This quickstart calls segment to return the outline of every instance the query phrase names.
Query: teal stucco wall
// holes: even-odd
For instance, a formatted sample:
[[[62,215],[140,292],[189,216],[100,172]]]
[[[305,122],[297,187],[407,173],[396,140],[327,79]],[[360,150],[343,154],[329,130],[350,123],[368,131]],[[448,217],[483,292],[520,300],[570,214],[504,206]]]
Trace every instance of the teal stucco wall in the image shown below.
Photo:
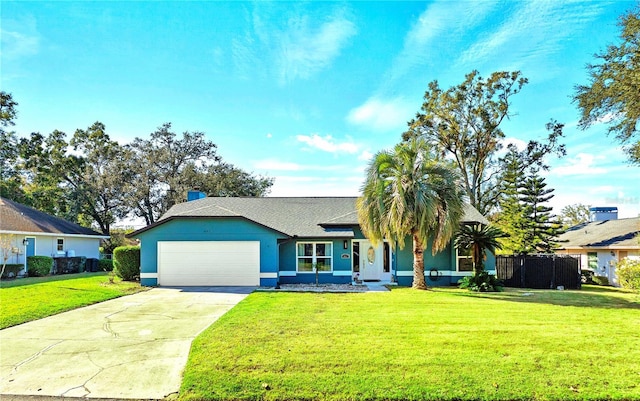
[[[297,257],[296,248],[298,242],[332,242],[332,254],[333,272],[319,272],[318,277],[319,283],[350,283],[352,280],[351,240],[347,238],[347,249],[344,249],[344,239],[311,238],[309,239],[296,239],[280,244],[280,284],[303,283],[315,283],[316,276],[314,272],[296,272],[296,261]],[[349,257],[343,257],[344,254]]]
[[[278,239],[285,238],[282,234],[244,219],[217,219],[213,218],[203,219],[175,219],[155,227],[138,235],[141,245],[141,284],[145,286],[157,286],[157,241],[260,241],[260,273],[278,273]],[[277,278],[260,278],[260,286],[276,286]]]

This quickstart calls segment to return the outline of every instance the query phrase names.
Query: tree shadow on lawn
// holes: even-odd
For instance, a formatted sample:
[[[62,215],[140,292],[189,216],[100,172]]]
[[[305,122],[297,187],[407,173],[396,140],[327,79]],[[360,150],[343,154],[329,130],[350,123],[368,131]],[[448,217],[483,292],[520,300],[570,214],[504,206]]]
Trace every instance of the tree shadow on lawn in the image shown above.
[[[512,288],[505,288],[504,292],[481,293],[462,290],[450,292],[454,295],[516,302],[548,304],[560,306],[567,306],[612,309],[631,309],[640,310],[640,294],[631,292],[627,292],[613,287],[583,286],[583,290],[547,290]]]

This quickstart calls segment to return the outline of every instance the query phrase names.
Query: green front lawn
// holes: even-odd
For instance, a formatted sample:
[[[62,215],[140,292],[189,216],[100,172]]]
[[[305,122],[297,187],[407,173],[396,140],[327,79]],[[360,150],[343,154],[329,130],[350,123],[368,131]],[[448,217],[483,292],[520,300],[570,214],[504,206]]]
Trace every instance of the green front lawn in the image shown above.
[[[632,399],[640,399],[640,299],[638,295],[615,290],[589,287],[581,291],[510,290],[494,294],[477,294],[455,289],[438,289],[424,292],[401,288],[385,293],[330,294],[254,292],[199,336],[193,344],[180,393],[181,400],[401,400],[436,399],[485,400]]]
[[[103,272],[99,273],[85,273],[36,278],[27,278],[0,282],[0,329],[49,316],[62,312],[136,292],[142,290],[139,283],[123,282],[116,278],[111,284],[108,275]]]

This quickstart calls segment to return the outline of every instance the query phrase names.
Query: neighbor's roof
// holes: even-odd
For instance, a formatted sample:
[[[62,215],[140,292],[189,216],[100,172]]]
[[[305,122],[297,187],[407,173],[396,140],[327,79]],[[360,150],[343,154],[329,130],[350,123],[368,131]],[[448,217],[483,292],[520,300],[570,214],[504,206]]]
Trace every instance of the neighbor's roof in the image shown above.
[[[172,219],[183,218],[231,218],[235,217],[247,219],[291,237],[344,237],[348,238],[354,236],[352,227],[359,226],[356,209],[356,197],[209,197],[175,205],[156,222],[129,235],[133,237],[138,234]],[[472,206],[466,205],[464,221],[488,224],[487,220]]]
[[[563,249],[578,248],[624,248],[639,249],[640,245],[636,236],[640,234],[640,217],[636,218],[630,218],[600,221],[585,223],[569,228],[567,232],[558,237],[560,241],[559,245]]]
[[[60,234],[103,237],[103,235],[93,230],[37,210],[25,205],[0,197],[0,231],[12,233],[56,234]]]

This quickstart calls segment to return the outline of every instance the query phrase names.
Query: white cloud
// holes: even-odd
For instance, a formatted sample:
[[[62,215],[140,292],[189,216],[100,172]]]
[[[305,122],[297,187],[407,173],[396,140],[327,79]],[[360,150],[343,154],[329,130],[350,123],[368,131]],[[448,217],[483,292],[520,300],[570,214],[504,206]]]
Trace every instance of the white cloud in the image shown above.
[[[362,153],[358,156],[358,160],[361,161],[369,161],[373,156],[374,155],[370,152],[366,150],[365,150],[361,152]]]
[[[475,2],[458,2],[442,1],[430,3],[428,7],[417,19],[405,36],[403,48],[399,54],[394,58],[393,65],[389,73],[389,80],[386,86],[393,86],[394,82],[412,71],[415,67],[430,63],[433,59],[432,55],[434,51],[442,52],[446,47],[434,48],[434,44],[446,43],[460,40],[465,31],[471,30],[487,16],[498,4],[489,1]]]
[[[0,31],[1,44],[0,49],[0,55],[3,60],[15,59],[23,57],[35,55],[39,52],[40,36],[36,27],[36,23],[34,18],[28,18],[20,21],[6,20],[2,20],[2,28]]]
[[[344,153],[353,154],[358,152],[359,148],[356,144],[350,141],[346,142],[336,142],[330,134],[323,137],[316,134],[310,136],[304,135],[297,135],[296,139],[300,142],[304,143],[313,149],[316,149],[331,153]]]
[[[279,79],[281,83],[286,83],[299,78],[307,78],[329,66],[347,44],[349,39],[356,33],[356,28],[354,23],[345,17],[344,13],[340,11],[331,16],[324,22],[318,25],[315,18],[308,16],[292,16],[288,21],[286,30],[280,33],[276,39],[278,44],[278,52],[276,61],[279,68]]]
[[[333,62],[349,44],[349,40],[357,33],[357,28],[345,8],[336,7],[328,14],[305,14],[297,7],[289,7],[288,3],[270,4],[256,3],[252,15],[248,18],[251,28],[241,36],[232,41],[232,53],[234,62],[239,73],[246,78],[249,70],[258,74],[265,71],[275,76],[278,82],[283,85],[299,79],[306,79],[330,66]]]
[[[528,143],[526,141],[513,137],[508,137],[504,138],[499,141],[503,146],[506,149],[507,146],[511,144],[515,145],[518,150],[522,151],[526,148]]]
[[[478,40],[458,57],[456,64],[466,66],[478,66],[485,62],[489,62],[498,58],[506,65],[501,68],[516,69],[522,69],[524,65],[533,65],[542,64],[540,60],[551,60],[550,57],[559,52],[566,44],[566,40],[599,13],[603,6],[597,2],[572,4],[566,2],[544,1],[512,2],[513,11],[509,13],[505,12],[504,22],[499,27],[493,27],[488,31],[478,35]],[[545,72],[549,75],[550,64],[546,63]]]
[[[550,174],[559,176],[594,175],[600,175],[608,173],[608,169],[596,166],[596,161],[604,159],[602,156],[596,156],[592,154],[584,153],[579,153],[573,158],[569,160],[569,164],[553,168],[550,172]]]
[[[416,106],[401,98],[397,98],[386,100],[375,98],[370,98],[363,104],[351,110],[347,117],[347,121],[355,125],[359,125],[371,130],[380,131],[397,130],[399,133],[406,129],[407,123],[411,118],[416,110]]]

